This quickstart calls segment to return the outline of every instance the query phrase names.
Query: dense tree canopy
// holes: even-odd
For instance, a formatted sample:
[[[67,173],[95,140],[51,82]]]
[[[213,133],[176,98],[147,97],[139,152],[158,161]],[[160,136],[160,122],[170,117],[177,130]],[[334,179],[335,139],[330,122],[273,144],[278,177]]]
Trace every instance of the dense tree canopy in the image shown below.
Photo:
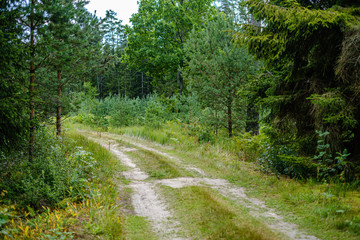
[[[267,90],[267,97],[263,101],[271,110],[268,117],[277,127],[285,132],[304,140],[301,147],[303,151],[308,152],[314,151],[315,130],[327,131],[331,132],[327,139],[331,146],[333,151],[340,151],[345,148],[356,153],[360,149],[356,146],[360,139],[359,110],[359,99],[357,81],[352,74],[348,75],[350,68],[358,68],[359,64],[349,59],[354,59],[353,53],[349,53],[349,43],[349,38],[355,38],[359,28],[360,19],[359,10],[356,5],[344,1],[344,6],[336,6],[341,1],[296,1],[292,0],[280,1],[274,1],[249,0],[244,3],[259,22],[263,22],[262,26],[249,25],[245,26],[245,34],[241,33],[237,34],[247,43],[250,51],[265,62],[267,67],[274,75],[271,89]]]
[[[175,92],[184,90],[184,83],[180,68],[184,67],[184,54],[183,45],[186,41],[191,30],[195,27],[200,27],[206,20],[211,18],[214,12],[214,8],[210,5],[212,1],[206,0],[185,1],[181,0],[172,1],[168,0],[144,0],[140,2],[138,13],[134,14],[131,19],[132,27],[128,29],[128,44],[126,50],[125,60],[129,63],[130,67],[136,67],[154,79],[158,91],[170,95]]]
[[[22,57],[25,52],[25,50],[17,36],[17,35],[21,33],[21,29],[16,23],[16,19],[20,13],[17,9],[10,9],[10,1],[1,1],[0,6],[0,24],[1,28],[0,35],[0,134],[0,150],[4,150],[7,149],[21,139],[27,131],[26,126],[27,126],[25,118],[26,116],[26,101],[25,92],[22,86],[24,85],[24,76],[16,69],[19,69],[19,64],[23,59]]]

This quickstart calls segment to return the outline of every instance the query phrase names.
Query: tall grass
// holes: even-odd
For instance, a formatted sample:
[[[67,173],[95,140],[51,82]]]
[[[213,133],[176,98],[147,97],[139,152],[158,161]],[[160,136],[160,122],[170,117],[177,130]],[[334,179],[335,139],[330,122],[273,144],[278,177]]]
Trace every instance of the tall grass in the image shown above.
[[[106,149],[99,144],[94,142],[83,136],[73,131],[66,133],[71,139],[75,140],[75,144],[82,147],[87,151],[93,153],[93,157],[98,160],[98,166],[97,170],[99,178],[95,180],[94,187],[92,190],[88,204],[89,223],[88,221],[85,226],[91,234],[100,235],[106,239],[125,239],[124,221],[118,201],[118,196],[117,187],[114,181],[115,173],[125,170],[124,169],[117,158]]]

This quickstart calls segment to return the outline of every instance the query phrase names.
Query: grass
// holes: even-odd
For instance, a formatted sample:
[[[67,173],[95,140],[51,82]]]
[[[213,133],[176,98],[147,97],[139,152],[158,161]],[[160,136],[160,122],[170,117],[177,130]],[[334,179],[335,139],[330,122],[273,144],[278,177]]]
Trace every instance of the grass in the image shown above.
[[[169,201],[176,212],[182,225],[188,232],[193,239],[230,239],[253,240],[276,239],[284,239],[280,235],[273,232],[262,223],[256,220],[248,214],[248,210],[246,208],[236,207],[232,205],[228,201],[221,197],[215,192],[209,188],[192,186],[179,189],[173,189],[169,187],[164,187],[164,191],[171,201]]]
[[[128,216],[127,218],[125,227],[128,230],[127,239],[136,240],[142,240],[146,239],[149,240],[153,240],[157,239],[157,238],[153,232],[151,231],[151,227],[148,221],[146,218],[133,215],[134,216]]]
[[[120,133],[135,137],[139,137],[155,142],[162,144],[166,144],[169,143],[171,137],[169,133],[163,129],[152,129],[148,127],[142,126],[134,126],[130,127],[123,128],[122,127],[121,132],[115,130],[110,129],[110,131],[116,133]]]
[[[126,153],[131,157],[137,161],[138,165],[142,170],[147,172],[151,178],[159,179],[174,178],[187,176],[191,176],[191,175],[171,161],[163,156],[147,150],[136,150],[138,151],[133,151]]]

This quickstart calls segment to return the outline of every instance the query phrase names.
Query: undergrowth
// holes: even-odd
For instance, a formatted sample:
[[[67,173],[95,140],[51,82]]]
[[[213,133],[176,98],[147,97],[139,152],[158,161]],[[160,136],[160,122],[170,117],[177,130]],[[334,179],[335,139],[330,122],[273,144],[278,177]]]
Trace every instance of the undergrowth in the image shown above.
[[[71,239],[76,238],[91,239],[97,235],[105,239],[121,239],[124,234],[123,221],[117,201],[117,193],[116,188],[111,179],[115,170],[121,170],[114,156],[100,146],[73,132],[69,132],[65,137],[58,139],[43,131],[41,136],[37,138],[37,154],[32,163],[23,160],[18,167],[9,157],[6,174],[2,174],[11,178],[1,182],[0,217],[0,237],[7,239]],[[24,171],[18,172],[19,167],[23,167]],[[32,170],[26,171],[26,167]]]

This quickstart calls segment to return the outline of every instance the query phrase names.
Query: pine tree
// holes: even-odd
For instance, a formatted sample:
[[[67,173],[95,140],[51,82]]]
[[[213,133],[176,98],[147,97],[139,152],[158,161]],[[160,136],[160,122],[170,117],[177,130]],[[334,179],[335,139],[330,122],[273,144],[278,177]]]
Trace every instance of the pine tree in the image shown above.
[[[233,134],[233,128],[244,129],[246,120],[246,100],[244,96],[239,97],[238,92],[244,88],[250,78],[255,72],[256,67],[255,63],[244,48],[236,48],[232,42],[232,35],[228,32],[235,29],[230,20],[221,14],[214,20],[208,21],[204,29],[198,32],[193,31],[188,41],[185,45],[189,60],[186,74],[186,78],[192,91],[197,91],[200,100],[204,106],[214,110],[215,125],[225,127],[230,138]]]
[[[18,37],[21,39],[26,50],[25,60],[24,63],[28,66],[21,66],[28,69],[29,73],[28,95],[29,99],[29,131],[29,161],[32,161],[35,139],[35,128],[36,124],[35,113],[35,96],[36,72],[43,64],[47,57],[40,54],[40,53],[45,46],[40,40],[40,36],[44,33],[42,31],[43,27],[48,20],[44,6],[52,3],[50,1],[31,0],[29,1],[19,1],[15,3],[14,7],[17,7],[20,12],[17,16],[16,22],[17,21],[22,29],[22,35]]]
[[[56,72],[56,82],[49,77],[45,77],[45,83],[47,89],[56,89],[55,107],[56,109],[56,122],[57,136],[61,135],[62,94],[64,87],[71,83],[80,82],[79,76],[84,72],[87,67],[87,62],[90,61],[95,52],[100,50],[100,44],[101,36],[96,43],[96,38],[100,33],[100,28],[92,22],[94,18],[87,11],[84,7],[86,2],[75,2],[71,0],[56,0],[46,9],[49,17],[49,21],[44,30],[44,34],[42,40],[47,43],[47,48],[44,54],[50,56],[48,59],[48,70]],[[89,29],[82,27],[83,24],[88,25],[93,24],[91,33]],[[50,99],[53,98],[51,92],[48,94]]]

